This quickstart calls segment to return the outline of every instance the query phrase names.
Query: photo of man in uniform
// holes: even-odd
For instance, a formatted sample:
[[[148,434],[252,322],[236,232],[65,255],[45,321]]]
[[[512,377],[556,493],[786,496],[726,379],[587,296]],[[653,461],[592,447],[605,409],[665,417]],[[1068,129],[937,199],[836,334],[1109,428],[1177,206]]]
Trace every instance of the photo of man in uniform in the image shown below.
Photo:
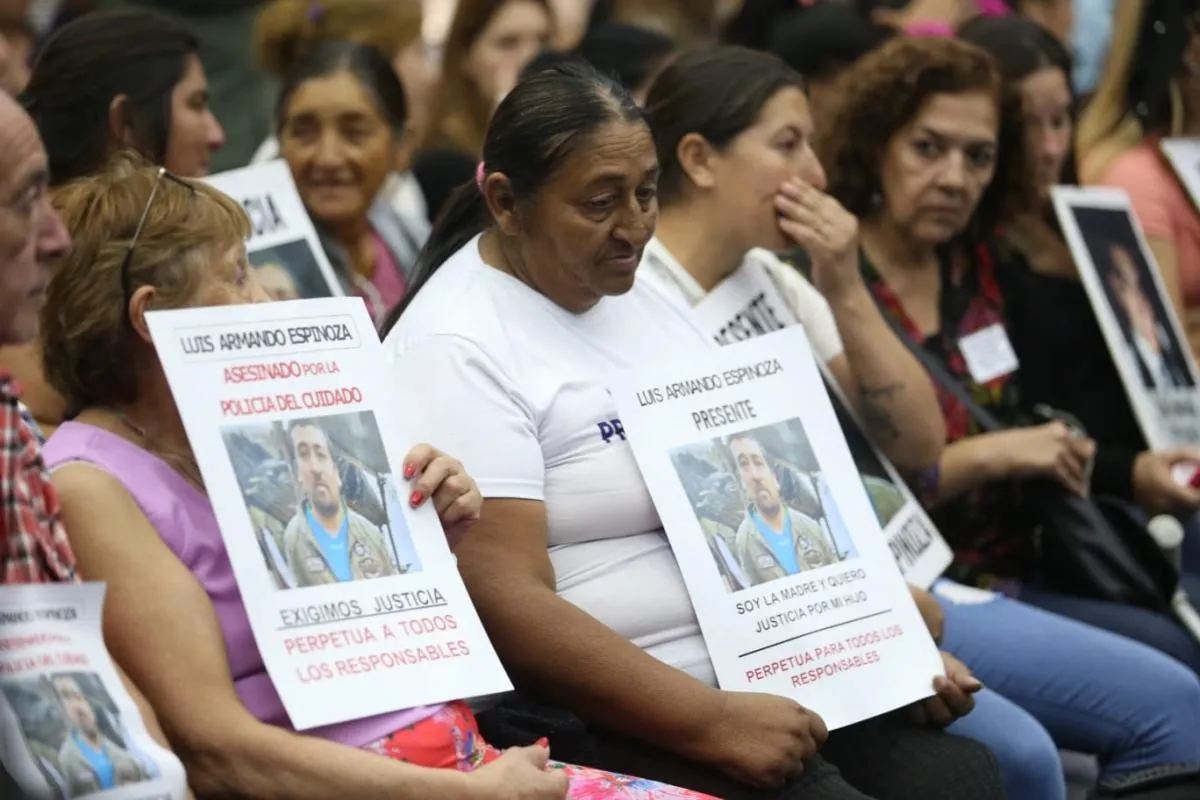
[[[291,420],[287,429],[296,476],[303,493],[303,499],[284,532],[284,553],[298,587],[364,580],[399,574],[399,570],[390,556],[385,536],[376,525],[350,508],[343,497],[342,482],[337,462],[333,455],[330,438],[318,420]]]
[[[752,586],[836,563],[840,560],[819,523],[807,515],[789,506],[783,501],[779,481],[762,444],[751,431],[730,436],[726,443],[747,503],[744,517],[735,536],[735,553]]]
[[[75,678],[68,675],[59,675],[52,679],[53,687],[67,717],[69,729],[58,754],[58,766],[65,782],[68,797],[78,797],[148,780],[148,777],[139,763],[133,756],[101,731],[95,711]]]

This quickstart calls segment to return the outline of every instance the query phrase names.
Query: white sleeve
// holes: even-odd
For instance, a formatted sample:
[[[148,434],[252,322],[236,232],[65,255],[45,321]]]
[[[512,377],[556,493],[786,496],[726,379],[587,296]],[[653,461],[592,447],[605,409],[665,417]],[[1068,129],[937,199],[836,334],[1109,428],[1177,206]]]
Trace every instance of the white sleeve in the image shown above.
[[[393,356],[390,371],[398,409],[405,430],[462,462],[467,472],[474,478],[484,497],[543,500],[544,463],[534,414],[509,377],[489,355],[471,341],[452,335],[431,335],[412,343]]]
[[[803,326],[816,355],[826,364],[843,353],[844,348],[832,310],[825,299],[815,287],[795,268],[772,255],[759,253],[770,277]]]

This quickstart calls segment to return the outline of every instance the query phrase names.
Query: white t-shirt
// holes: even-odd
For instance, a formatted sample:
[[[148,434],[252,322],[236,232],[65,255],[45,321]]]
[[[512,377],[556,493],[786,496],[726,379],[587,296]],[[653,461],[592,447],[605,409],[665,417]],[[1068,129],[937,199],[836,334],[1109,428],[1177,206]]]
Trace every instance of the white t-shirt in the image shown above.
[[[843,353],[844,349],[832,310],[820,292],[797,270],[766,249],[754,248],[745,255],[742,266],[756,262],[764,267],[782,297],[802,324],[816,355],[826,364]],[[640,270],[666,291],[672,293],[691,306],[699,304],[708,293],[667,249],[659,239],[655,238],[646,245]]]
[[[486,265],[478,252],[478,236],[449,259],[420,291],[386,339],[404,426],[462,461],[486,497],[543,500],[558,593],[652,655],[714,686],[716,681],[684,582],[628,443],[622,437],[615,404],[605,385],[610,374],[657,359],[668,361],[716,345],[690,321],[688,309],[640,277],[626,295],[605,298],[584,314],[571,314],[510,275]]]

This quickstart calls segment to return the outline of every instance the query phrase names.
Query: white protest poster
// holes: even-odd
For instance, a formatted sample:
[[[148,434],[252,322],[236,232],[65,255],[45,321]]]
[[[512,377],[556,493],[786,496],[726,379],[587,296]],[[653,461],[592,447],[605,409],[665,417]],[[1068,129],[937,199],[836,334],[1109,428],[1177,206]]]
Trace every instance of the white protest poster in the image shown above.
[[[256,280],[268,295],[276,300],[311,299],[345,294],[327,257],[301,199],[286,161],[278,159],[213,175],[206,179],[208,183],[241,204],[248,214],[252,226],[251,237],[247,244],[248,255]]]
[[[104,584],[0,585],[0,769],[21,792],[15,796],[43,800],[94,797],[116,800],[183,800],[188,784],[181,762],[151,739],[104,646],[101,630]]]
[[[1056,187],[1052,190],[1055,209],[1091,304],[1148,445],[1154,450],[1200,445],[1200,395],[1197,391],[1195,363],[1147,242],[1133,212],[1127,194],[1121,189]]]
[[[833,730],[930,696],[933,676],[943,674],[941,659],[887,546],[827,395],[812,389],[822,384],[807,338],[799,325],[730,345],[683,362],[647,366],[619,376],[611,386],[628,437],[679,564],[722,689],[785,695],[818,712]],[[698,458],[737,476],[725,501],[740,508],[741,518],[728,526],[704,520],[685,484],[683,473]]]
[[[868,439],[850,410],[850,406],[823,364],[819,364],[839,422],[863,483],[897,564],[908,582],[926,590],[940,576],[953,560],[953,553],[895,469]],[[756,261],[747,261],[739,270],[724,280],[694,308],[702,330],[709,331],[720,345],[744,340],[800,324],[764,266]]]
[[[508,691],[511,687],[462,583],[431,502],[414,511],[409,505],[402,459],[420,439],[393,424],[391,391],[380,369],[386,358],[363,304],[355,297],[152,312],[147,321],[212,501],[263,662],[294,726],[302,730],[430,703]]]

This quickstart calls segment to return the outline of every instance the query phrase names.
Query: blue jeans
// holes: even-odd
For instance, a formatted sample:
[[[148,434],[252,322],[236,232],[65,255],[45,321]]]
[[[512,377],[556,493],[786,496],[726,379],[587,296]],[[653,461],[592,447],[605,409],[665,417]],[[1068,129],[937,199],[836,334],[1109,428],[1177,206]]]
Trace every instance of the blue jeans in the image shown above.
[[[1172,657],[1200,676],[1200,644],[1180,625],[1168,615],[1121,603],[1071,596],[1048,591],[1024,584],[1020,589],[1019,598],[1024,603],[1057,615],[1134,640]],[[1187,587],[1189,578],[1185,574],[1183,584]]]
[[[933,590],[947,615],[943,648],[966,663],[991,692],[982,692],[976,710],[949,729],[987,744],[996,755],[1004,772],[1008,797],[1024,800],[1060,800],[1066,795],[1057,747],[1096,755],[1100,761],[1102,781],[1157,766],[1200,765],[1200,679],[1184,666],[1144,645],[1001,596],[955,597],[955,585],[940,580]]]

